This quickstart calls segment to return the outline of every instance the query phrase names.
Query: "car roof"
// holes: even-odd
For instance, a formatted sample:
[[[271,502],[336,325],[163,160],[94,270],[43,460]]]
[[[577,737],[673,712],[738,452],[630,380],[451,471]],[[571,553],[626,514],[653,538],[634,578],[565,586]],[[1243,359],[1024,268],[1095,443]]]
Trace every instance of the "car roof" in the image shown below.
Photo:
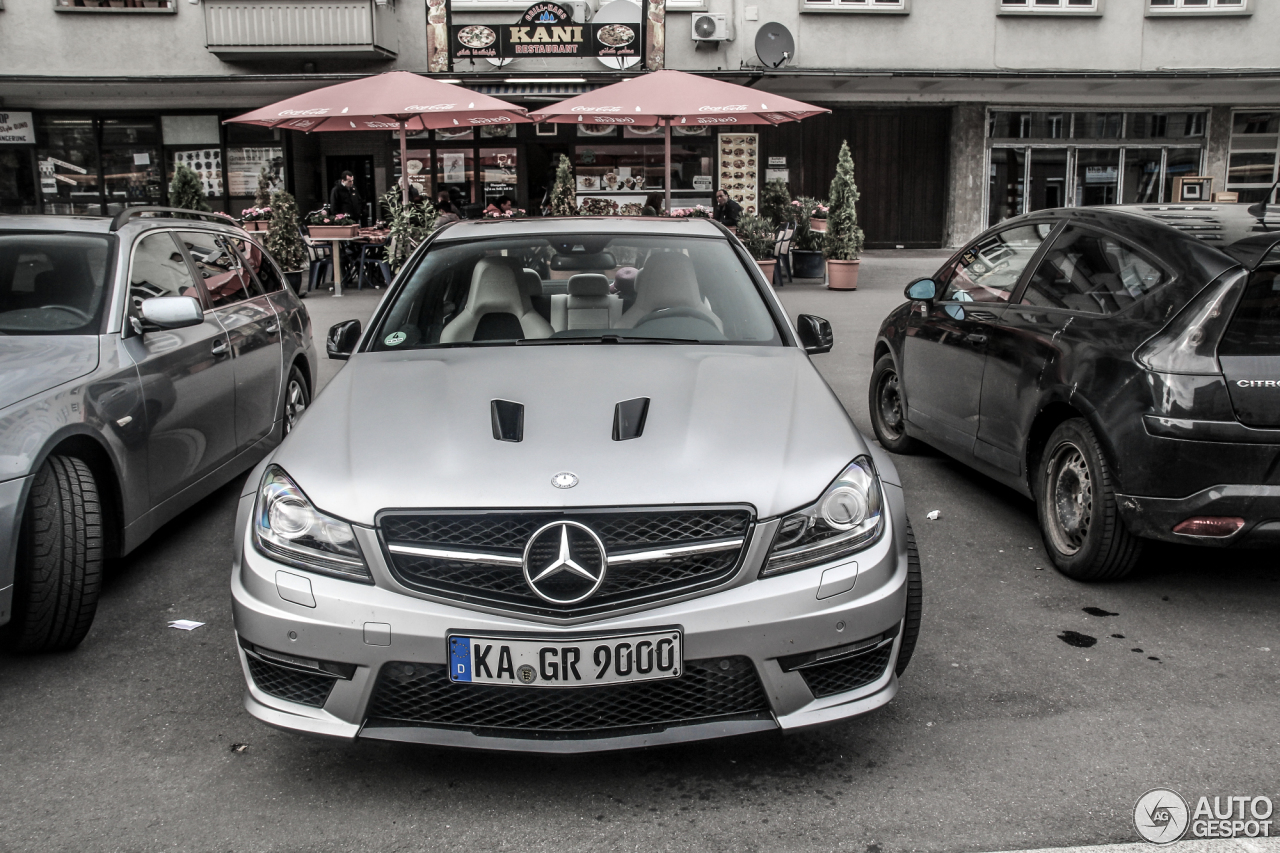
[[[187,228],[237,228],[238,224],[233,217],[223,215],[216,217],[206,213],[199,213],[194,215],[202,218],[190,218],[168,215],[166,210],[138,206],[112,216],[47,214],[27,215],[0,215],[0,230],[47,231],[66,231],[86,233],[112,233],[128,227],[138,229],[179,224]]]
[[[439,241],[454,241],[526,236],[571,236],[584,233],[603,235],[627,235],[642,234],[648,236],[726,237],[728,233],[719,223],[702,218],[614,216],[572,216],[568,217],[536,217],[512,219],[484,219],[459,221],[443,228],[435,238]]]
[[[94,233],[109,233],[112,221],[112,217],[83,215],[0,215],[0,230],[55,230]]]

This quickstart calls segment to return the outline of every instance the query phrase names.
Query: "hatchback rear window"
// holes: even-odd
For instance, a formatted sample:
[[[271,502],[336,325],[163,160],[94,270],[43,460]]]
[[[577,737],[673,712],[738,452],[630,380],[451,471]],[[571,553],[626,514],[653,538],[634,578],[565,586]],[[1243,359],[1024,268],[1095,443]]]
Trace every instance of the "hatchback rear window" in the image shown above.
[[[395,292],[375,337],[374,350],[397,350],[420,347],[574,343],[590,338],[640,342],[781,344],[781,338],[762,295],[744,263],[725,240],[641,235],[583,235],[571,237],[533,236],[462,243],[442,243],[431,249],[405,278],[405,284]]]
[[[1280,264],[1261,267],[1252,274],[1241,299],[1218,347],[1219,355],[1280,355]]]
[[[18,335],[57,334],[97,334],[103,309],[109,294],[108,278],[115,241],[113,237],[87,234],[11,232],[0,234],[0,334]]]

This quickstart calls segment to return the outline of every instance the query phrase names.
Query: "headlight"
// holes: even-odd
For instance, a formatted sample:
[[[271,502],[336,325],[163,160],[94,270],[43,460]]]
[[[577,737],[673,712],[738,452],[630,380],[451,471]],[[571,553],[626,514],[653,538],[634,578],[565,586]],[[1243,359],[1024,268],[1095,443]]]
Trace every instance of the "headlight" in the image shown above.
[[[272,465],[266,471],[259,490],[254,520],[254,541],[259,550],[270,558],[304,569],[372,583],[371,575],[357,543],[350,524],[322,513],[314,507],[303,492],[279,467]]]
[[[867,547],[878,538],[883,529],[883,497],[878,478],[870,459],[864,456],[856,458],[828,487],[816,503],[782,518],[768,557],[759,577],[767,577],[832,561]]]

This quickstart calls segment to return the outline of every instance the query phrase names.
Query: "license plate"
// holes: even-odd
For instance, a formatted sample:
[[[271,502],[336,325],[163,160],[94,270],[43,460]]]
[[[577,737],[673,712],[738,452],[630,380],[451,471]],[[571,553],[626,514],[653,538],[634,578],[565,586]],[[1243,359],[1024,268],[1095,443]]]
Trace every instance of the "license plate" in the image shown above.
[[[571,687],[636,682],[679,677],[682,666],[682,641],[678,629],[630,635],[568,640],[550,639],[522,639],[450,635],[449,640],[451,681],[465,683],[538,687]]]

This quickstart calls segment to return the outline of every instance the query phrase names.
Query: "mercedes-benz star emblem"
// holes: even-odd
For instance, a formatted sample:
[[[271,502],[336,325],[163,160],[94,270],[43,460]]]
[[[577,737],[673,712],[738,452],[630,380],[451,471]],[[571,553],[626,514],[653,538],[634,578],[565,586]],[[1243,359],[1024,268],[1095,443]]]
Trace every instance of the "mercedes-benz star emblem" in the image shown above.
[[[570,472],[559,472],[553,476],[551,481],[553,486],[559,489],[567,489],[572,488],[578,484],[578,479],[576,475]]]
[[[547,602],[560,605],[576,604],[586,599],[598,590],[603,582],[607,565],[607,556],[602,540],[589,528],[575,521],[557,521],[545,525],[531,536],[524,549],[523,570],[526,581],[534,593]]]

